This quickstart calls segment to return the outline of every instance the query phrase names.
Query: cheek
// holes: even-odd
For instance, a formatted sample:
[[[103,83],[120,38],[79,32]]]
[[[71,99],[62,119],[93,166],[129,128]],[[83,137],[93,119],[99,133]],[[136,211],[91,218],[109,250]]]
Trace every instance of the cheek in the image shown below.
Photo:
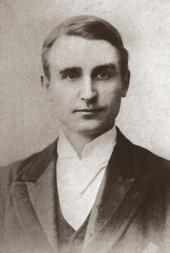
[[[100,95],[99,99],[102,100],[103,103],[106,102],[106,104],[111,104],[120,103],[121,97],[121,89],[113,89],[113,88],[112,86],[109,90],[108,88],[102,90],[100,93]]]
[[[49,94],[52,102],[55,104],[60,104],[64,99],[64,93],[63,91],[59,86],[54,83],[52,83],[49,90]]]
[[[60,116],[64,117],[64,115],[69,115],[72,110],[72,106],[74,102],[74,101],[71,97],[67,92],[59,90],[57,92],[56,89],[52,91],[54,92],[52,93],[51,94],[51,103],[53,108],[52,108],[54,112],[56,112],[58,116]]]
[[[49,90],[51,95],[52,100],[57,100],[63,102],[61,101],[66,102],[68,101],[66,100],[70,100],[74,98],[75,97],[75,93],[76,91],[75,87],[71,86],[71,85],[69,86],[65,83],[64,82],[54,81],[56,82],[52,82]]]

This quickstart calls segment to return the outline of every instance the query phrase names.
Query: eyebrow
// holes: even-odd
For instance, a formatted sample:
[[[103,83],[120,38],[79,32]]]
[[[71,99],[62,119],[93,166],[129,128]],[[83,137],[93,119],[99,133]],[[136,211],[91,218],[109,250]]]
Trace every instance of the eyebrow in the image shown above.
[[[62,70],[59,71],[59,74],[62,75],[69,72],[77,72],[81,73],[82,71],[83,70],[79,67],[75,67],[77,66],[74,67],[66,68]]]
[[[108,64],[106,64],[98,66],[95,67],[92,72],[94,73],[95,72],[100,71],[104,69],[109,69],[113,71],[115,71],[115,69],[116,69],[114,64],[110,63]]]

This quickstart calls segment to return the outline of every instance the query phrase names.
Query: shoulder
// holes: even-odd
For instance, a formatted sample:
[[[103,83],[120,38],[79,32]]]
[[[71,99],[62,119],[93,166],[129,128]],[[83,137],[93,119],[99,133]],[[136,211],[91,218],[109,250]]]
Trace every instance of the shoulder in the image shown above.
[[[132,174],[141,175],[157,175],[161,175],[170,174],[170,161],[167,160],[155,154],[143,147],[134,144],[130,141],[121,133],[119,129],[117,129],[118,131],[118,143],[116,151],[116,157],[117,157],[120,164],[127,168],[127,164],[129,164],[128,169]]]
[[[170,161],[167,160],[161,157],[154,154],[148,150],[142,147],[134,145],[134,148],[138,165],[139,170],[141,174],[144,178],[148,176],[150,177],[150,181],[148,189],[148,196],[152,196],[152,198],[153,198],[160,195],[162,196],[162,199],[166,199],[166,201],[168,200],[170,191]],[[170,204],[167,205],[170,207]]]
[[[43,164],[48,161],[48,160],[54,151],[56,146],[57,140],[54,141],[54,142],[45,148],[41,151],[33,154],[30,156],[26,158],[13,163],[7,165],[2,167],[0,167],[0,188],[6,189],[10,188],[10,186],[12,182],[20,180],[20,179],[25,172],[26,171],[30,169],[31,167],[37,163],[39,163]]]
[[[144,148],[133,144],[134,148],[134,153],[136,157],[140,163],[140,164],[143,168],[144,172],[147,172],[151,174],[162,173],[166,173],[170,172],[170,161],[159,156]]]
[[[15,181],[19,178],[20,174],[23,174],[26,167],[31,161],[39,155],[39,153],[35,153],[35,154],[30,156],[26,158],[13,163],[7,165],[2,167],[0,167],[0,190],[3,190],[4,194],[6,190],[10,188],[11,183]]]

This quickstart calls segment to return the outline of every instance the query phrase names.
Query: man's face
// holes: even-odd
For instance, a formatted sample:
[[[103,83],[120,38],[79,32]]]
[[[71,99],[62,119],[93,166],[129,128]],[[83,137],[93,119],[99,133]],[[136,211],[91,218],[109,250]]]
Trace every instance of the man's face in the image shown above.
[[[62,36],[55,42],[50,51],[48,61],[50,69],[50,81],[47,81],[47,85],[51,100],[58,118],[65,132],[71,131],[88,136],[97,136],[107,131],[114,126],[115,119],[120,109],[121,97],[125,97],[128,87],[128,77],[122,78],[121,74],[120,57],[118,49],[114,47],[106,41],[98,40],[88,40],[80,37],[72,36]]]

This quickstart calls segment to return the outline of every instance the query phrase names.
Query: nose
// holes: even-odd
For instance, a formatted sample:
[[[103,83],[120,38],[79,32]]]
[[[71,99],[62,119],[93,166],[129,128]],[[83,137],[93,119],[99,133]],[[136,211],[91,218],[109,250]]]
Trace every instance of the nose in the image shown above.
[[[90,77],[85,77],[82,82],[80,93],[80,95],[81,99],[86,101],[89,102],[93,100],[97,97],[97,92],[94,87],[94,83],[92,81]]]

